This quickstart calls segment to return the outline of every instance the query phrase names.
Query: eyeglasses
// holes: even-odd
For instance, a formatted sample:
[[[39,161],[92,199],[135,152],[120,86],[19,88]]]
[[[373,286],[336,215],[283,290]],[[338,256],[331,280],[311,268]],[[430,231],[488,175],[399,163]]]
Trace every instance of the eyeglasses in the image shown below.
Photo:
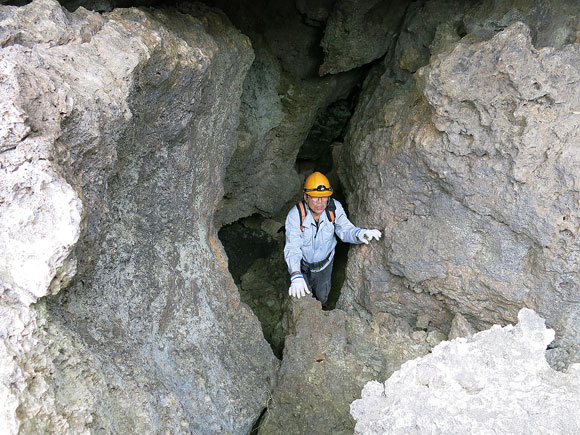
[[[328,201],[329,197],[315,197],[308,195],[307,196],[310,200],[320,202],[324,202]]]
[[[332,192],[334,190],[330,187],[327,187],[323,185],[319,185],[315,188],[311,189],[304,189],[305,192],[317,191],[321,192],[328,191]]]

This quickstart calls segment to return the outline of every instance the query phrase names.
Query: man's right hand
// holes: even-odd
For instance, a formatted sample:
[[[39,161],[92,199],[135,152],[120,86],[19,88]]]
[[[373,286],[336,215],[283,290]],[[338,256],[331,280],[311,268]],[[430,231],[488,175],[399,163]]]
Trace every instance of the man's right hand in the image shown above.
[[[303,275],[299,273],[296,273],[291,276],[291,285],[289,289],[289,296],[298,298],[302,297],[307,295],[305,294],[310,294],[310,290],[309,290],[305,280],[304,281]]]

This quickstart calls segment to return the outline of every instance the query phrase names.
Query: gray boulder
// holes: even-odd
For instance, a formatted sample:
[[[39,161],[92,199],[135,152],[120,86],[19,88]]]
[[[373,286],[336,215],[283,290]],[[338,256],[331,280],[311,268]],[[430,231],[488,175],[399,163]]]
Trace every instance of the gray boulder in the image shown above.
[[[327,20],[321,45],[324,51],[324,61],[318,70],[320,75],[340,73],[367,64],[383,56],[394,44],[408,5],[407,1],[367,0],[362,1],[352,0],[338,0],[333,6]]]
[[[284,356],[277,383],[266,413],[259,429],[259,434],[293,434],[316,433],[353,434],[354,422],[348,413],[349,405],[359,394],[361,388],[370,379],[388,377],[406,361],[426,354],[429,349],[425,342],[411,340],[410,331],[404,323],[398,322],[390,315],[378,316],[371,321],[339,310],[322,311],[320,303],[310,296],[291,302],[288,321],[289,334],[285,340]]]
[[[368,81],[367,93],[346,140],[343,180],[349,188],[349,207],[359,225],[384,229],[384,240],[350,258],[348,283],[343,290],[342,307],[362,305],[372,312],[391,312],[413,323],[418,314],[429,311],[432,325],[447,332],[456,313],[462,314],[478,329],[514,321],[522,305],[536,309],[561,338],[554,345],[579,343],[577,306],[580,284],[575,274],[578,252],[579,198],[575,188],[579,172],[576,86],[570,86],[577,78],[580,65],[580,52],[576,45],[537,50],[532,46],[529,28],[518,22],[485,42],[459,42],[431,59],[430,65],[417,71],[415,82],[398,83],[377,70]]]

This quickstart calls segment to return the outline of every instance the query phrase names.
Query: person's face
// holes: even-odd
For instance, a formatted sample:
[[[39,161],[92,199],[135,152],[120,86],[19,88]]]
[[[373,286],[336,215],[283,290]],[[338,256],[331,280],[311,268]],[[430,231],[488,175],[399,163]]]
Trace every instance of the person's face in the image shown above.
[[[328,203],[329,197],[312,197],[306,194],[305,195],[305,199],[311,211],[316,215],[320,215],[325,209]]]

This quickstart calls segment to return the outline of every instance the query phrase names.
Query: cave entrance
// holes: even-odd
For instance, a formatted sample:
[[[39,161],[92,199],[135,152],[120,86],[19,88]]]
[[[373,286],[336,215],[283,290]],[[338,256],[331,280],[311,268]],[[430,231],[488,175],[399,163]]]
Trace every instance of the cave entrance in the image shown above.
[[[356,85],[347,98],[339,99],[318,112],[316,119],[307,137],[299,151],[295,165],[296,171],[305,177],[314,171],[319,171],[327,175],[333,188],[333,198],[340,201],[348,216],[348,209],[342,186],[338,175],[339,155],[344,139],[348,122],[353,112],[360,90],[360,86]],[[350,245],[343,242],[337,237],[331,285],[331,289],[326,310],[334,309],[340,296],[340,292],[346,275],[346,267]]]
[[[256,214],[246,218],[241,219],[220,229],[218,235],[228,257],[228,268],[239,290],[241,300],[249,306],[260,321],[265,338],[278,358],[282,358],[285,337],[287,333],[285,318],[287,304],[289,281],[286,263],[283,258],[283,253],[285,238],[282,226],[278,222]],[[349,245],[339,241],[336,248],[332,279],[332,286],[326,310],[334,309],[340,296],[340,290],[344,281]]]

